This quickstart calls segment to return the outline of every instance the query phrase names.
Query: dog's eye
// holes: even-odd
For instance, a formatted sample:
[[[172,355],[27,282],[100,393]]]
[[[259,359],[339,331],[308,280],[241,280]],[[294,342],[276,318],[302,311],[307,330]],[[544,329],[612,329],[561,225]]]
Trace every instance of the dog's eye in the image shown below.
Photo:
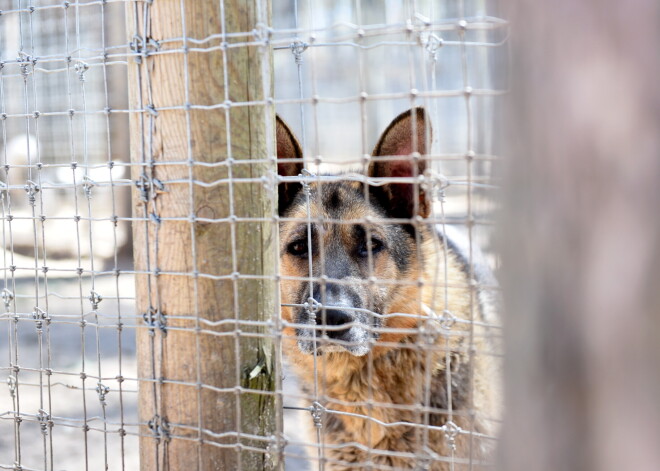
[[[384,243],[376,238],[371,238],[371,250],[372,256],[376,254],[384,249]],[[358,254],[360,257],[367,258],[369,255],[369,249],[368,245],[366,241],[362,241],[358,248]]]
[[[308,244],[306,239],[300,239],[290,243],[287,247],[287,252],[292,255],[300,257],[307,256],[308,250]]]

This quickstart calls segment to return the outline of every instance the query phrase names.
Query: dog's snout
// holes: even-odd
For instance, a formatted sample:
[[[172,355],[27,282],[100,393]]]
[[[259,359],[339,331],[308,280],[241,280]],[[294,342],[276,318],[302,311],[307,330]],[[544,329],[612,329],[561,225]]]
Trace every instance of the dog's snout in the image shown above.
[[[343,339],[351,328],[349,327],[342,329],[338,327],[351,323],[353,319],[347,312],[339,309],[323,309],[317,316],[316,321],[317,325],[330,327],[330,329],[323,329],[323,331],[330,339]]]
[[[347,284],[333,283],[326,283],[323,285],[319,284],[314,286],[313,291],[313,298],[322,306],[315,314],[314,322],[318,328],[316,330],[318,337],[325,336],[332,340],[349,341],[353,341],[356,334],[354,327],[354,323],[360,323],[360,319],[355,314],[354,309],[362,306],[361,302],[359,297],[353,288]]]

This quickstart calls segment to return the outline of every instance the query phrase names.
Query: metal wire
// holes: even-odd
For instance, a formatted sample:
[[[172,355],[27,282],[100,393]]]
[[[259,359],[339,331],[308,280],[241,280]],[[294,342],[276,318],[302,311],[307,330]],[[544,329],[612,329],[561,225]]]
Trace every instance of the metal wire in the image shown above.
[[[25,470],[84,469],[135,470],[141,438],[154,439],[153,460],[158,469],[166,469],[173,442],[194,442],[197,454],[189,460],[202,470],[206,446],[235,450],[239,470],[248,467],[244,452],[262,453],[271,469],[327,469],[353,465],[338,458],[356,450],[366,458],[356,469],[403,469],[385,462],[412,461],[418,469],[471,469],[490,464],[477,452],[481,443],[497,441],[495,434],[478,429],[478,399],[470,392],[468,406],[454,404],[456,355],[465,355],[470,365],[482,358],[499,359],[500,327],[496,318],[480,316],[481,292],[498,293],[496,282],[479,278],[479,245],[486,245],[488,262],[496,259],[489,251],[491,215],[499,182],[489,170],[500,159],[490,140],[494,103],[508,91],[494,64],[506,54],[509,25],[481,0],[384,2],[316,0],[277,2],[259,4],[258,22],[242,32],[231,28],[224,0],[216,1],[220,22],[203,35],[189,29],[188,0],[178,1],[181,36],[155,38],[151,22],[155,1],[112,0],[54,3],[11,0],[0,16],[0,118],[2,165],[0,184],[3,253],[0,325],[0,419],[0,469]],[[443,265],[431,279],[399,280],[374,278],[376,260],[369,249],[367,284],[384,289],[424,286],[434,293],[430,304],[419,294],[408,312],[379,312],[372,306],[344,308],[386,324],[363,327],[368,333],[419,336],[416,344],[381,341],[381,347],[411,350],[425,367],[411,374],[416,404],[395,404],[381,399],[373,350],[367,353],[366,394],[356,401],[328,396],[328,355],[313,355],[312,383],[302,385],[282,353],[287,331],[310,330],[315,353],[320,353],[329,333],[360,325],[356,320],[340,326],[314,325],[283,319],[275,309],[264,321],[249,320],[239,309],[244,282],[299,283],[308,292],[307,301],[282,303],[284,308],[306,311],[324,321],[329,305],[314,297],[317,284],[323,299],[329,288],[355,282],[322,276],[330,262],[321,239],[318,260],[310,252],[304,272],[286,274],[278,261],[275,274],[241,273],[239,225],[268,226],[275,259],[280,257],[278,224],[306,223],[308,244],[313,246],[313,226],[347,226],[366,223],[368,241],[375,226],[411,220],[386,218],[328,218],[313,213],[310,202],[337,181],[361,184],[368,201],[370,188],[407,182],[436,196],[428,221],[412,220],[418,245],[411,256],[422,264],[420,231],[426,223],[438,228],[434,245]],[[393,178],[367,178],[371,149],[379,134],[400,111],[424,105],[433,123],[433,137],[426,127],[428,172]],[[210,391],[231,398],[237,405],[251,393],[274,399],[276,419],[272,432],[261,436],[245,429],[244,410],[235,406],[232,430],[219,430],[205,422],[204,395]],[[260,185],[275,199],[279,183],[301,183],[308,207],[304,218],[279,217],[275,203],[272,213],[256,216],[238,215],[237,204],[246,185]],[[414,451],[398,451],[353,441],[334,443],[328,424],[336,420],[365,422],[367,442],[374,440],[378,429],[408,428],[417,445]],[[272,341],[274,391],[256,391],[242,385],[242,338]],[[276,145],[271,120],[276,110],[289,124],[302,143],[305,167],[302,175],[283,177],[271,172],[243,171],[276,167]],[[263,97],[233,102],[229,72],[233,52],[256,50],[264,73]],[[263,125],[268,155],[246,161],[232,142],[237,125],[233,112],[246,109],[267,109]],[[194,115],[221,112],[225,118],[225,161],[209,162],[196,155]],[[204,273],[196,224],[225,225],[231,252],[226,273]],[[201,351],[204,337],[233,343],[233,386],[207,384]],[[190,332],[195,336],[194,380],[183,381],[163,368],[167,333]],[[163,265],[162,227],[173,224],[185,225],[191,241],[189,270],[170,269]],[[169,57],[179,63],[183,100],[155,103],[158,81],[147,64],[156,57]],[[184,114],[186,144],[161,161],[155,135],[163,113]],[[163,414],[163,387],[186,386],[196,398],[197,410],[190,423],[178,423]],[[218,321],[200,306],[201,282],[228,283],[233,300],[232,315]],[[190,315],[168,314],[162,291],[163,277],[175,277],[193,291]],[[228,215],[196,214],[196,199],[207,190],[227,191]],[[454,256],[453,231],[465,227],[465,281],[453,279],[448,265]],[[213,79],[224,88],[224,98],[216,103],[193,103],[191,89]],[[221,54],[223,69],[213,77],[201,76],[190,66],[193,56]],[[187,188],[186,214],[174,216],[163,206],[161,194]],[[459,290],[470,292],[466,318],[453,313],[448,299]],[[146,276],[148,309],[137,311],[134,279]],[[139,368],[134,342],[137,330],[148,331],[150,339]],[[437,361],[442,363],[443,402],[433,398]],[[168,168],[187,165],[187,176],[158,179]],[[197,177],[197,169],[217,169],[222,176],[209,181]],[[129,117],[134,123],[130,138],[140,153],[128,156]],[[148,391],[150,398],[138,415],[138,390]],[[409,320],[414,327],[387,327],[394,318]],[[132,232],[144,235],[145,246],[132,247]],[[127,87],[137,90],[137,104],[128,105]],[[145,265],[135,269],[131,250],[142,255]],[[336,340],[333,348],[359,346],[359,342]],[[454,453],[458,443],[469,442],[467,454]],[[467,390],[479,388],[471,368]],[[136,63],[133,83],[128,84],[127,71]],[[444,440],[446,453],[437,452],[437,440]],[[127,7],[133,21],[123,29]],[[488,416],[485,420],[496,424],[500,417]],[[408,155],[383,158],[394,162]]]

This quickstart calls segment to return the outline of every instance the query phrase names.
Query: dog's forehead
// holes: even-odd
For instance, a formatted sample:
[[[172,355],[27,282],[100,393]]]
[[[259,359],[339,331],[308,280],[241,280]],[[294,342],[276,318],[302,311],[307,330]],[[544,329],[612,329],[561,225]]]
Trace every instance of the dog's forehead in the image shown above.
[[[307,218],[308,214],[314,218],[319,218],[351,220],[359,220],[371,216],[381,215],[381,211],[375,206],[373,201],[368,201],[368,195],[365,196],[364,187],[360,182],[350,181],[335,181],[331,182],[317,182],[310,184],[309,199],[302,190],[296,198],[295,202],[287,213],[287,218]]]

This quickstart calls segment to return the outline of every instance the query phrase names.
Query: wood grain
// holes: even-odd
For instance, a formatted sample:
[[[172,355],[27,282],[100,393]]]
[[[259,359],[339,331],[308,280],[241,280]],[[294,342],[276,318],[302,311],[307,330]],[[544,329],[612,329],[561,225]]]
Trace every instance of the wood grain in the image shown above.
[[[135,269],[147,273],[136,276],[138,313],[147,312],[150,306],[161,310],[167,321],[166,329],[138,328],[139,394],[141,470],[175,470],[264,469],[266,454],[239,450],[238,444],[265,449],[265,442],[237,438],[232,431],[270,437],[277,429],[273,397],[253,393],[221,392],[218,388],[247,388],[260,391],[274,391],[273,348],[271,340],[241,336],[266,329],[240,326],[232,322],[214,327],[199,321],[245,320],[266,321],[276,312],[274,221],[240,222],[193,220],[238,217],[271,218],[277,201],[262,183],[221,183],[208,187],[189,184],[191,176],[198,182],[212,183],[226,178],[262,177],[275,167],[269,163],[239,164],[251,159],[266,159],[266,123],[275,122],[272,106],[237,106],[197,109],[193,106],[263,100],[270,76],[270,50],[261,45],[221,49],[222,38],[210,39],[200,45],[182,41],[163,42],[173,38],[205,39],[223,32],[221,11],[217,1],[158,0],[152,3],[128,3],[128,34],[151,39],[150,56],[129,60],[130,109],[144,109],[151,104],[157,113],[131,113],[131,157],[134,182],[143,174],[164,183],[164,190],[144,203],[137,188],[133,191],[133,224]],[[260,21],[268,24],[267,2],[257,11],[257,1],[224,1],[225,31],[252,31]],[[169,440],[146,425],[157,416],[169,427]],[[222,162],[231,157],[231,166],[206,167],[185,162]],[[268,275],[270,280],[244,279],[241,275]],[[248,374],[262,363],[261,373],[250,381]],[[191,104],[191,109],[163,109]],[[198,52],[183,48],[211,49]],[[203,276],[228,277],[219,280]]]

